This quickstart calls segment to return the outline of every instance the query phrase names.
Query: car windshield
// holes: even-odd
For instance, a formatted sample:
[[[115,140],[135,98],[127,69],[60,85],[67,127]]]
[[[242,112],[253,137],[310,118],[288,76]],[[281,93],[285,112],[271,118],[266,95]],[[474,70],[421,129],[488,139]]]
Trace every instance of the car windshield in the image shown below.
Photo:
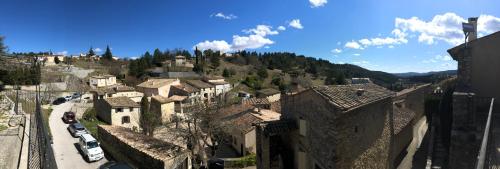
[[[90,141],[92,142],[87,142],[88,149],[95,148],[99,146],[97,142],[98,141]]]

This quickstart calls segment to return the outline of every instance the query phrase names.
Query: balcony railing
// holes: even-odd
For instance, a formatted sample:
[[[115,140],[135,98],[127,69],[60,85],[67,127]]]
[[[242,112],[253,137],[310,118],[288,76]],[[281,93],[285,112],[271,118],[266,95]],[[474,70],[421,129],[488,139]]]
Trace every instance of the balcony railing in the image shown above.
[[[477,157],[476,168],[477,169],[492,168],[492,166],[491,165],[496,165],[495,162],[493,164],[491,163],[491,159],[495,160],[497,158],[490,158],[493,154],[493,156],[496,155],[496,152],[491,152],[492,147],[491,146],[495,146],[494,142],[495,142],[496,138],[490,136],[491,130],[491,125],[493,110],[495,99],[491,98],[486,125],[485,127],[480,149]],[[492,148],[495,149],[494,147]]]

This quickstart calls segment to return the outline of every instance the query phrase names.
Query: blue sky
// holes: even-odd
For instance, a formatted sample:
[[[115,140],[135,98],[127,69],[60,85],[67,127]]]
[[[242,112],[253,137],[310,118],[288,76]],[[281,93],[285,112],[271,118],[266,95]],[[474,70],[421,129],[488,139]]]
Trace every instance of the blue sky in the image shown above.
[[[347,63],[356,64],[369,69],[390,72],[422,72],[440,70],[456,69],[456,62],[451,60],[446,50],[461,42],[463,37],[460,30],[460,23],[471,16],[480,16],[478,30],[481,36],[500,30],[500,0],[415,0],[411,1],[391,0],[352,0],[348,1],[332,0],[217,0],[147,1],[117,0],[89,0],[53,1],[1,0],[0,21],[0,35],[4,36],[11,52],[32,51],[51,51],[72,54],[85,53],[91,47],[103,49],[109,44],[114,54],[121,57],[136,57],[148,50],[182,48],[191,50],[195,45],[204,49],[208,48],[232,51],[243,49],[260,51],[286,51],[324,59],[337,63]]]

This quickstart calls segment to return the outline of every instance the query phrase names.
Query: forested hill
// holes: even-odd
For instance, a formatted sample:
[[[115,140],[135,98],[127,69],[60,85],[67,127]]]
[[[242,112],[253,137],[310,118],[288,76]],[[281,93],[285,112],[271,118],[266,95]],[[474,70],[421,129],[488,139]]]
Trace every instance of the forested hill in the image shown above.
[[[264,66],[270,69],[279,69],[287,73],[300,73],[303,71],[311,74],[315,76],[322,76],[326,77],[325,83],[336,78],[369,77],[376,83],[382,85],[387,86],[397,81],[398,77],[389,73],[378,71],[371,71],[355,65],[347,64],[334,64],[326,60],[310,57],[306,57],[302,55],[296,55],[295,53],[283,52],[262,53],[241,51],[233,54],[232,57],[228,57],[226,60],[233,63],[242,64],[253,65],[257,67]]]

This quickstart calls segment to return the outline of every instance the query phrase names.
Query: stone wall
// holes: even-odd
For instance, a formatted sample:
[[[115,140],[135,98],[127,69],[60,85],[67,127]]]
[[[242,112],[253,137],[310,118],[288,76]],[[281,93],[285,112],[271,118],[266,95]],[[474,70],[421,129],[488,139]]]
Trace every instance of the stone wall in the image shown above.
[[[307,121],[307,129],[306,136],[300,136],[297,130],[290,133],[290,140],[288,140],[295,155],[295,166],[297,167],[298,151],[303,149],[306,153],[306,168],[314,168],[317,166],[324,169],[331,168],[389,168],[390,159],[392,116],[392,101],[390,97],[355,109],[344,113],[338,110],[326,100],[311,90],[290,97],[284,98],[282,102],[283,112],[282,118],[298,120],[303,119]]]
[[[405,107],[414,111],[415,113],[415,119],[419,119],[425,115],[425,95],[431,91],[431,87],[430,84],[424,84],[426,85],[417,86],[413,88],[403,90],[403,91],[397,93],[397,96],[392,100],[396,101],[400,100],[404,101],[404,107]]]
[[[176,153],[171,154],[170,144],[153,138],[135,133],[122,127],[114,126],[100,126],[98,128],[98,138],[102,148],[110,155],[118,161],[123,161],[135,168],[148,169],[191,169],[189,152],[181,150],[175,151]]]

